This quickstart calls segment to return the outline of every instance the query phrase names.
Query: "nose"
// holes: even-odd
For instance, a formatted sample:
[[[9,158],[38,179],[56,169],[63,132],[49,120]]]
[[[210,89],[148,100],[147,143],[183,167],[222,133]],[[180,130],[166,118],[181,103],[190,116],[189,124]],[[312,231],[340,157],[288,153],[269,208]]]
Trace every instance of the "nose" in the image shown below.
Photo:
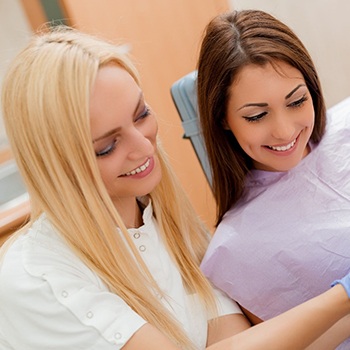
[[[272,135],[275,139],[283,141],[290,141],[295,135],[295,129],[293,121],[289,120],[290,119],[285,116],[280,115],[273,118],[272,123]]]
[[[128,157],[132,160],[136,160],[144,158],[145,156],[149,156],[153,155],[154,151],[154,143],[149,135],[146,135],[141,131],[135,128],[132,132],[129,139],[129,145],[130,147]]]

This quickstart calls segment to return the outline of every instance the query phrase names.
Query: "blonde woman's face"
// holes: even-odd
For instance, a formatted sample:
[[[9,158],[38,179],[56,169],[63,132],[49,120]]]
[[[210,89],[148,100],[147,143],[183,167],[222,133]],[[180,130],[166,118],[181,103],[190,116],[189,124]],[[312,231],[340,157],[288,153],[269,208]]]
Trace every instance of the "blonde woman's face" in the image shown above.
[[[249,65],[243,68],[230,89],[230,96],[228,106],[226,122],[244,151],[252,158],[255,168],[270,171],[287,171],[297,165],[308,153],[308,144],[314,125],[314,110],[311,96],[301,72],[295,68],[279,61],[276,68],[267,63],[265,66]]]
[[[90,104],[91,131],[94,148],[102,178],[111,197],[116,206],[124,205],[128,201],[134,201],[136,196],[142,196],[150,193],[159,182],[161,178],[161,173],[159,161],[157,155],[156,139],[158,126],[154,115],[144,100],[143,93],[128,72],[119,67],[110,65],[100,69],[92,92]]]

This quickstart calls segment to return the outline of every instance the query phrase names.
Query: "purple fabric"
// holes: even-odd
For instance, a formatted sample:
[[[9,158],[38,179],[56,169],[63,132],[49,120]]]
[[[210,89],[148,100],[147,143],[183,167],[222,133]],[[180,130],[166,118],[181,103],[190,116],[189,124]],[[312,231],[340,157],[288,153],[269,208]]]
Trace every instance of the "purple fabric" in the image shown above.
[[[323,139],[300,164],[289,172],[270,172],[254,170],[246,182],[250,193],[225,215],[215,233],[201,266],[203,271],[215,285],[223,290],[236,301],[259,317],[265,320],[293,307],[329,289],[332,282],[350,272],[350,97],[328,111],[327,130]]]

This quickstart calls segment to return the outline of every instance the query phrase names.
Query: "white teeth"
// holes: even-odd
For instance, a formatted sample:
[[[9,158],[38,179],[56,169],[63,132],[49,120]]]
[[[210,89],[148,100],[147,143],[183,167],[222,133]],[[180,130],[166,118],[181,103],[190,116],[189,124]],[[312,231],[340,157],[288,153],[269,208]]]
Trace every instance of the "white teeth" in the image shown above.
[[[149,158],[146,162],[146,163],[139,167],[123,175],[125,176],[136,175],[134,174],[140,173],[144,171],[149,167],[150,163],[150,159]]]
[[[279,151],[286,151],[293,147],[296,142],[296,139],[289,144],[285,146],[278,146],[276,147],[270,146],[268,147],[272,149],[272,150]]]

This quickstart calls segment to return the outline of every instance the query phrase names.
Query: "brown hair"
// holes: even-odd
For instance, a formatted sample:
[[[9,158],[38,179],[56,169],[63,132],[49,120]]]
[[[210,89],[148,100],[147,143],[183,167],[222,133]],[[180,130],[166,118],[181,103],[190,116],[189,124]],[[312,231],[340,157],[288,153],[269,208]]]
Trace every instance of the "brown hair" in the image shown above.
[[[229,89],[244,66],[251,64],[263,66],[268,63],[273,64],[277,61],[282,61],[299,70],[302,74],[312,97],[315,113],[315,123],[311,138],[312,142],[319,143],[324,133],[326,121],[326,109],[317,72],[308,52],[300,40],[290,28],[272,16],[262,11],[254,10],[242,10],[220,15],[214,18],[206,28],[202,42],[198,64],[198,79],[197,86],[199,111],[201,124],[213,177],[212,187],[217,206],[217,226],[231,206],[237,203],[244,193],[245,179],[247,174],[252,167],[252,160],[242,149],[231,131],[225,130],[224,123],[226,118]]]

